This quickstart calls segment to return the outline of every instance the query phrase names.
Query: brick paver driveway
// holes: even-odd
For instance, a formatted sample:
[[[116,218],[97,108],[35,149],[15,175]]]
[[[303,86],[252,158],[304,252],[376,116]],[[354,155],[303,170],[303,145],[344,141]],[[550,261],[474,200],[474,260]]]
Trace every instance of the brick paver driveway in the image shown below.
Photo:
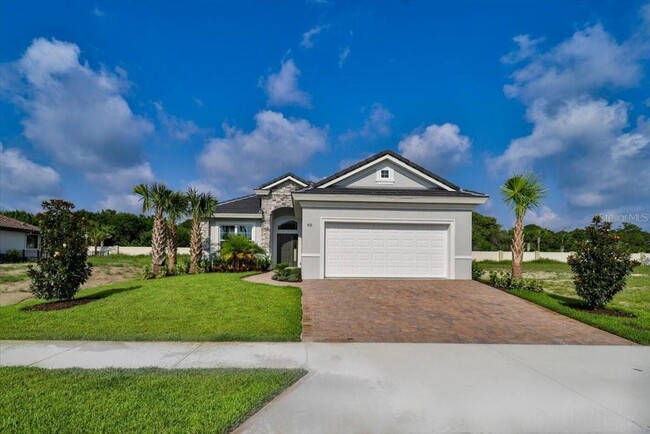
[[[474,281],[412,280],[310,280],[302,283],[303,295],[303,340],[318,342],[417,342],[472,343],[552,344],[631,345],[629,341],[558,314],[504,292]]]

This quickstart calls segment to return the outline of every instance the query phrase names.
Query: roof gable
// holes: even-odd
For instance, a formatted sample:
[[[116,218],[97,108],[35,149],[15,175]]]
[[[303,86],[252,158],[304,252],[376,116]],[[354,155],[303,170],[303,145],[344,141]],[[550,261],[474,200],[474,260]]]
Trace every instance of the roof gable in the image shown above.
[[[303,188],[309,186],[309,182],[294,174],[290,172],[280,176],[257,187],[255,190],[268,190],[287,181],[293,182]]]
[[[403,170],[420,179],[423,186],[428,184],[449,191],[456,191],[461,189],[458,186],[433,173],[400,155],[390,150],[386,150],[330,176],[314,184],[315,188],[321,189],[339,185],[345,180],[384,162],[393,164]]]

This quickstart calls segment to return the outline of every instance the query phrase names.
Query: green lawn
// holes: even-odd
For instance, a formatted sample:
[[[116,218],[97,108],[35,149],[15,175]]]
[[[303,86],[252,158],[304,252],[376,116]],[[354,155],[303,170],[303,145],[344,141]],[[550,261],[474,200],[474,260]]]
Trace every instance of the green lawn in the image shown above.
[[[301,293],[299,288],[273,286],[242,281],[241,277],[246,274],[211,273],[164,278],[157,280],[135,280],[84,290],[77,297],[95,298],[93,302],[68,309],[55,311],[24,311],[25,307],[44,302],[35,300],[29,300],[13,305],[0,308],[0,339],[124,340],[191,341],[299,341],[301,330]]]
[[[17,282],[25,280],[29,277],[26,273],[20,273],[18,274],[0,274],[0,284],[7,283]]]
[[[573,274],[567,264],[553,261],[524,262],[524,277],[540,279],[543,283],[545,293],[535,293],[527,291],[509,291],[513,294],[580,321],[644,345],[650,345],[650,266],[639,266],[628,279],[626,288],[618,294],[614,298],[606,307],[610,309],[616,310],[634,315],[634,318],[614,316],[591,312],[584,309],[585,305],[576,294],[572,280]],[[479,263],[485,271],[495,270],[508,271],[511,265],[509,261],[495,262],[484,261]]]
[[[0,432],[31,433],[101,432],[178,433],[198,432],[225,433],[231,431],[283,390],[299,379],[305,372],[300,370],[226,370],[222,369],[176,370],[149,369],[131,370],[106,369],[102,370],[84,370],[80,369],[50,370],[35,368],[5,368],[0,369]]]

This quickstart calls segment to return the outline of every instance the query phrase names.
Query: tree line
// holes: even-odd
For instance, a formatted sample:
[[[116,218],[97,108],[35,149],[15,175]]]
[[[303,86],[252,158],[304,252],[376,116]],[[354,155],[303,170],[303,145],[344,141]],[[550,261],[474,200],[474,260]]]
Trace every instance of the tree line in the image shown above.
[[[530,246],[530,251],[538,250],[537,241],[539,237],[539,251],[557,252],[564,251],[576,251],[581,242],[587,239],[587,232],[585,228],[579,228],[571,230],[561,230],[556,232],[533,224],[523,226],[524,243],[526,247]],[[506,230],[497,222],[496,218],[473,212],[472,218],[473,228],[472,245],[474,251],[510,251],[510,245],[513,235],[513,229]],[[631,252],[650,252],[650,232],[644,230],[638,226],[631,223],[624,222],[621,226],[611,231],[619,238],[621,243]]]
[[[104,227],[111,237],[103,241],[105,246],[119,245],[124,246],[150,246],[153,221],[153,216],[114,211],[109,209],[95,212],[83,210],[79,211],[92,226]],[[537,250],[537,237],[540,238],[540,251],[575,251],[580,243],[586,239],[586,232],[584,228],[569,230],[554,231],[532,224],[524,226],[524,241],[526,245],[530,242],[530,251]],[[504,229],[495,218],[474,211],[472,218],[473,226],[473,236],[472,243],[474,251],[509,251],[512,238],[512,229]],[[650,232],[644,230],[638,226],[630,223],[624,223],[614,231],[631,252],[650,252]],[[177,226],[177,238],[179,247],[189,247],[191,234],[191,218],[184,221]],[[20,221],[38,226],[39,222],[35,214],[24,211],[1,211],[2,214]]]
[[[109,235],[103,242],[103,246],[151,246],[153,220],[153,216],[123,212],[108,209],[96,212],[84,210],[78,211],[89,224],[91,231],[96,228]],[[187,219],[177,225],[177,238],[179,247],[190,247],[191,219]],[[2,211],[1,214],[32,225],[39,226],[39,221],[35,213],[23,211]],[[94,245],[91,239],[89,245]]]

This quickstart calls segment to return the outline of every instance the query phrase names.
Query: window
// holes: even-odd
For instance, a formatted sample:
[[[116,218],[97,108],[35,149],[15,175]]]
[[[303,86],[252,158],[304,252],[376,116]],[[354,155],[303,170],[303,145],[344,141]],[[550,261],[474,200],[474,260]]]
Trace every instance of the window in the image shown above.
[[[29,249],[37,249],[39,248],[38,243],[38,235],[32,234],[30,234],[26,236],[26,248]]]
[[[239,225],[237,228],[237,234],[240,235],[247,237],[248,239],[252,239],[252,225]]]
[[[249,239],[252,239],[252,235],[253,225],[221,225],[220,228],[220,234],[219,241],[221,242],[228,238],[229,236],[234,235],[239,235],[244,236]]]
[[[279,225],[278,225],[277,229],[280,230],[297,230],[297,222],[295,221],[288,221]]]
[[[376,173],[376,182],[380,184],[393,184],[394,182],[394,172],[392,168],[388,167],[386,167],[379,169]]]
[[[235,226],[229,226],[223,225],[221,226],[220,227],[220,241],[223,241],[228,238],[228,236],[236,234],[235,230]]]

